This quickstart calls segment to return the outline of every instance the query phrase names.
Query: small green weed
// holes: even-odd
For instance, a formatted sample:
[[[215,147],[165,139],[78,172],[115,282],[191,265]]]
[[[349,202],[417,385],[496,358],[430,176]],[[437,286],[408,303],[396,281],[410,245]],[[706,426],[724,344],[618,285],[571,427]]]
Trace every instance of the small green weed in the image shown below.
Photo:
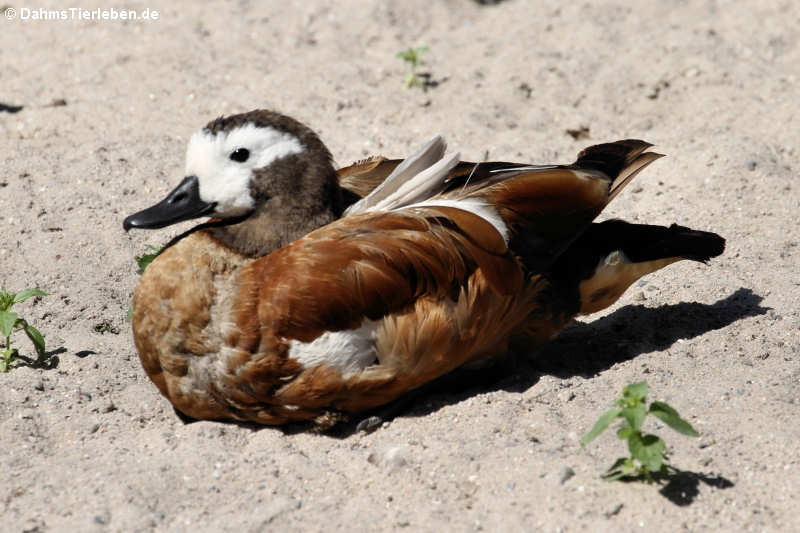
[[[135,260],[138,266],[139,271],[138,272],[140,275],[144,273],[146,269],[149,265],[159,254],[162,250],[164,248],[148,244],[144,246],[149,252],[135,257]],[[126,322],[130,322],[132,318],[133,306],[131,305],[128,310],[126,317]],[[96,329],[100,334],[105,332]]]
[[[412,47],[397,53],[396,56],[408,64],[410,71],[405,79],[405,83],[408,88],[418,87],[426,91],[429,85],[424,77],[417,72],[417,68],[425,64],[420,55],[428,52],[429,48],[425,46],[416,47]]]
[[[150,252],[135,257],[135,259],[139,268],[139,275],[143,274],[147,267],[158,255],[163,248],[148,244],[144,246]]]
[[[11,337],[13,333],[23,330],[34,346],[37,353],[37,363],[45,363],[47,358],[44,338],[40,332],[17,313],[11,310],[13,306],[35,296],[46,296],[46,293],[38,289],[26,289],[17,293],[10,293],[4,288],[0,288],[0,332],[4,338],[4,343],[0,350],[0,372],[7,372],[11,369],[14,362],[19,356],[18,350],[11,347]]]
[[[649,482],[653,481],[653,474],[667,475],[672,468],[666,462],[666,444],[662,438],[653,434],[643,434],[641,428],[647,415],[652,415],[659,419],[674,430],[684,435],[699,436],[699,434],[688,422],[681,418],[677,411],[664,402],[653,402],[647,408],[646,400],[649,389],[646,381],[626,385],[622,391],[622,397],[615,401],[615,407],[603,414],[588,433],[581,438],[581,446],[584,447],[606,429],[615,418],[623,418],[623,423],[617,432],[618,439],[627,441],[630,457],[619,457],[603,476],[607,482],[622,479],[639,479],[643,478]]]

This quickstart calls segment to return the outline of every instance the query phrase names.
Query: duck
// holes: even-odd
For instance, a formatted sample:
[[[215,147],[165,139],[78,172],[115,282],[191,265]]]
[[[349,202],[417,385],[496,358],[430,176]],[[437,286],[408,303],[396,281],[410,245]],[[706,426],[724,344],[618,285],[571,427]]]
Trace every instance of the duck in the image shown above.
[[[124,219],[123,229],[156,229],[192,219],[207,218],[171,241],[145,270],[133,294],[132,333],[143,369],[164,397],[189,418],[275,425],[303,421],[324,425],[387,404],[464,365],[481,365],[514,348],[532,350],[547,343],[576,318],[609,308],[638,279],[680,260],[706,262],[724,252],[725,240],[717,234],[676,225],[664,226],[595,219],[638,173],[660,157],[648,142],[630,139],[586,147],[570,165],[462,161],[438,135],[403,160],[374,156],[338,170],[321,138],[305,124],[275,111],[262,109],[215,119],[190,137],[186,150],[185,177],[163,200]]]

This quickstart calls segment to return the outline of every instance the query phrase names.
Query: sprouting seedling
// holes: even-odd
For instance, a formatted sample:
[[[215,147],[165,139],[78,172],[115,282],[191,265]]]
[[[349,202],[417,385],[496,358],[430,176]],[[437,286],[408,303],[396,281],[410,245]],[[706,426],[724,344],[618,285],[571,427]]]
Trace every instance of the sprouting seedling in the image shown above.
[[[138,267],[140,275],[144,273],[146,269],[149,265],[158,255],[162,251],[163,247],[155,246],[148,244],[144,246],[150,252],[134,257]],[[133,306],[131,305],[128,310],[125,321],[130,322],[132,318]]]
[[[603,414],[588,433],[582,437],[580,443],[584,447],[606,429],[615,418],[622,418],[623,422],[617,433],[618,439],[627,441],[630,456],[618,458],[603,476],[606,481],[625,479],[645,478],[648,482],[653,482],[652,473],[667,475],[672,467],[666,463],[666,444],[662,438],[653,434],[643,434],[641,428],[647,415],[653,415],[677,432],[691,437],[700,435],[686,420],[682,419],[676,410],[664,402],[652,402],[648,408],[646,404],[646,398],[649,391],[646,381],[626,385],[622,391],[622,397],[615,401],[615,407]]]
[[[13,333],[23,330],[34,346],[37,353],[37,363],[44,363],[47,357],[45,349],[45,342],[41,333],[17,313],[11,310],[13,306],[35,296],[46,296],[46,293],[38,289],[26,289],[17,293],[10,293],[4,288],[0,288],[0,329],[4,342],[0,350],[0,372],[8,372],[19,355],[18,348],[11,348],[11,337]]]
[[[406,76],[405,81],[407,88],[418,87],[427,90],[427,85],[423,79],[417,74],[417,68],[425,64],[420,55],[428,52],[429,48],[425,46],[419,47],[410,47],[403,51],[397,53],[397,57],[399,58],[408,64],[410,71]]]
[[[158,255],[163,248],[148,244],[144,246],[150,252],[135,257],[135,259],[139,268],[139,274],[143,274],[147,267]]]

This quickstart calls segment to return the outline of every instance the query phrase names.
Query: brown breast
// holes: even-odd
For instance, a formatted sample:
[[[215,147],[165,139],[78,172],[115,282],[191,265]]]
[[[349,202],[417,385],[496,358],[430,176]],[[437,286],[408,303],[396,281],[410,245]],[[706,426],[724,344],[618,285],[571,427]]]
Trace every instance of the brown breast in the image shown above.
[[[162,393],[178,408],[190,416],[201,418],[219,418],[217,402],[209,392],[209,366],[215,364],[223,348],[225,331],[231,324],[231,308],[238,295],[236,288],[239,268],[248,262],[246,258],[220,245],[203,231],[188,236],[164,251],[152,262],[143,275],[135,291],[132,321],[135,342],[144,369]]]

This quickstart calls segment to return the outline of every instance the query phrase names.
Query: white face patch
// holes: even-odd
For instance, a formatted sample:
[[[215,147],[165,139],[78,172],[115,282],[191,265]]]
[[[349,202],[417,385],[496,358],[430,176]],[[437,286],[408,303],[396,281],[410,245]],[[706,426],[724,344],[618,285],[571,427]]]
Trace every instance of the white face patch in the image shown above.
[[[242,215],[253,209],[254,201],[250,194],[250,182],[254,170],[266,167],[278,159],[303,152],[304,148],[295,136],[271,127],[257,127],[251,123],[230,131],[213,134],[203,130],[193,134],[187,146],[185,176],[196,175],[199,182],[199,195],[203,201],[217,204],[214,215],[225,217]],[[249,150],[249,158],[243,162],[238,162],[230,159],[231,153],[240,148]]]

